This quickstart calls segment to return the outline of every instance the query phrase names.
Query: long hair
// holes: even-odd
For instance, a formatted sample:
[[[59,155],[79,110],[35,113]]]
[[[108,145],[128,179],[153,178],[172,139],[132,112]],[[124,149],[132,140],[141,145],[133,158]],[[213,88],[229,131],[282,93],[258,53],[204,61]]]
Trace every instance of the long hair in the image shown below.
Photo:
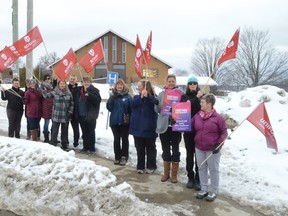
[[[188,84],[186,86],[186,93],[188,92],[192,92],[191,91]],[[199,84],[197,84],[196,92],[197,90],[197,92],[202,89],[199,88]]]
[[[114,86],[115,91],[116,89],[117,84],[121,83],[123,85],[123,89],[122,92],[128,92],[129,90],[125,83],[123,79],[119,78],[116,82]]]
[[[150,96],[156,96],[156,94],[153,87],[151,82],[149,80],[145,80],[143,79],[139,81],[144,89],[145,87],[145,82],[146,84],[146,89],[149,97]]]
[[[59,93],[63,90],[60,90],[59,85],[61,81],[58,81],[57,85],[54,90],[55,92]],[[64,81],[63,81],[65,84],[65,89],[62,91],[69,93],[67,94],[71,94],[71,93],[66,82]]]

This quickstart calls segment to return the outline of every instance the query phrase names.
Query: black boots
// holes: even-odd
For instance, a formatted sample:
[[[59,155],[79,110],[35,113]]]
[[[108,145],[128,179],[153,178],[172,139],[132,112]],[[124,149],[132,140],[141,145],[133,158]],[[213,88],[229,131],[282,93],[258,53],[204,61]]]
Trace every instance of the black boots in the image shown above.
[[[43,133],[44,135],[44,143],[49,143],[49,132],[47,133]]]

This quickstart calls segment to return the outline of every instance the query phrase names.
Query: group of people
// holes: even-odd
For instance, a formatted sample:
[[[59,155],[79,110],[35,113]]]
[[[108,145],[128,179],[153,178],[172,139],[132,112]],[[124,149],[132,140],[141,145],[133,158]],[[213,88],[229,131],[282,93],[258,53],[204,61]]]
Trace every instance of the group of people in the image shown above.
[[[137,173],[141,174],[145,173],[152,173],[157,169],[156,160],[157,151],[155,142],[158,134],[161,142],[164,171],[161,181],[164,182],[171,178],[171,183],[177,183],[177,176],[179,168],[180,156],[179,146],[182,138],[182,132],[172,130],[172,126],[175,122],[171,115],[163,115],[162,111],[165,99],[165,90],[180,90],[176,83],[176,76],[171,74],[166,77],[166,84],[163,91],[157,96],[151,83],[149,80],[140,80],[137,85],[138,94],[132,98],[125,84],[124,80],[120,79],[116,82],[105,107],[111,112],[110,119],[110,125],[114,138],[114,149],[115,157],[114,164],[124,166],[128,160],[129,154],[129,134],[133,135],[135,147],[137,152]],[[181,98],[179,102],[191,102],[191,122],[192,130],[183,133],[184,140],[186,151],[186,168],[188,177],[187,188],[193,188],[198,191],[196,198],[201,199],[206,198],[207,201],[212,201],[217,197],[219,182],[219,174],[220,150],[227,136],[227,127],[224,119],[221,115],[217,113],[214,107],[216,100],[214,94],[204,94],[198,85],[198,81],[196,77],[192,76],[187,80],[186,92],[182,94]],[[210,186],[208,182],[208,175],[210,175]]]
[[[70,76],[68,86],[65,81],[54,79],[53,80],[49,74],[45,74],[42,84],[33,79],[26,79],[26,88],[25,92],[20,89],[19,81],[16,77],[12,81],[12,88],[6,89],[2,87],[1,98],[8,101],[7,107],[8,127],[8,136],[13,137],[20,138],[21,118],[22,120],[24,105],[25,107],[25,115],[27,119],[27,139],[31,139],[34,141],[38,141],[40,137],[40,119],[44,119],[43,131],[44,137],[44,141],[56,146],[59,141],[57,139],[61,125],[61,145],[63,150],[67,149],[69,144],[68,133],[69,121],[73,129],[74,137],[73,144],[76,148],[79,144],[79,127],[86,132],[82,134],[83,144],[81,151],[95,153],[95,137],[96,121],[99,114],[100,104],[102,100],[98,89],[93,86],[91,77],[83,77],[83,85],[78,87],[77,84],[77,76],[73,75]],[[51,139],[49,128],[50,119],[52,121],[51,132]]]
[[[34,141],[39,140],[40,124],[41,116],[44,120],[43,133],[46,141],[57,146],[57,138],[61,124],[61,144],[64,151],[68,146],[68,126],[70,122],[73,129],[74,147],[79,146],[79,124],[82,131],[83,147],[81,151],[95,153],[95,135],[96,123],[99,113],[101,98],[99,90],[92,85],[91,77],[83,77],[83,86],[77,86],[77,76],[73,75],[69,76],[69,85],[64,81],[54,81],[52,84],[50,75],[44,75],[44,82],[38,84],[34,79],[26,80],[26,92],[19,89],[19,79],[13,78],[12,88],[7,90],[3,89],[1,93],[2,100],[8,100],[7,113],[9,123],[8,132],[9,137],[20,138],[20,128],[24,105],[27,119],[27,127]],[[110,114],[110,119],[109,123],[114,137],[113,143],[115,158],[114,165],[125,166],[129,157],[129,134],[133,136],[137,155],[137,173],[141,174],[145,173],[152,174],[157,168],[156,157],[157,153],[156,142],[158,134],[161,142],[164,173],[160,181],[165,182],[171,178],[171,183],[177,183],[177,176],[179,168],[180,156],[179,146],[182,138],[182,132],[173,130],[172,126],[175,122],[171,115],[163,115],[162,111],[164,104],[166,90],[179,90],[175,75],[169,74],[166,79],[166,86],[157,96],[150,80],[140,80],[137,84],[138,93],[132,97],[123,79],[118,79],[111,91],[106,107]],[[186,168],[188,179],[187,188],[193,188],[198,191],[196,198],[201,199],[206,198],[207,201],[212,201],[217,197],[219,181],[220,150],[227,136],[227,128],[224,118],[216,112],[214,107],[216,100],[214,94],[204,94],[199,87],[197,77],[191,76],[187,81],[186,92],[182,92],[180,102],[191,102],[191,122],[192,130],[183,133],[186,152]],[[52,119],[51,138],[49,140],[49,123]],[[210,174],[210,185],[207,179]]]

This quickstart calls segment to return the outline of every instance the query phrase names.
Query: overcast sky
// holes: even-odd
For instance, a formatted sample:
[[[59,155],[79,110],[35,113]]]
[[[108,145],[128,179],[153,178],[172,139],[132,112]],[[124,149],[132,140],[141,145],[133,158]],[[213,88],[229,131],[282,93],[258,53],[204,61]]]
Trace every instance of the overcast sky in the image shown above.
[[[288,50],[288,15],[287,11],[288,5],[288,0],[217,0],[194,0],[164,1],[148,0],[144,1],[126,0],[121,1],[117,0],[98,1],[94,0],[51,0],[47,1],[39,0],[34,2],[34,26],[38,25],[48,51],[49,52],[56,52],[60,58],[72,47],[74,50],[97,37],[110,29],[134,43],[138,33],[143,48],[151,29],[153,33],[152,53],[175,68],[189,70],[193,48],[199,39],[207,38],[220,37],[228,43],[237,28],[252,27],[258,30],[269,31],[270,43],[281,50]],[[12,44],[12,0],[0,0],[0,49]],[[19,38],[26,34],[26,27],[27,1],[19,0]],[[34,65],[40,57],[46,54],[44,46],[40,45],[34,52]]]

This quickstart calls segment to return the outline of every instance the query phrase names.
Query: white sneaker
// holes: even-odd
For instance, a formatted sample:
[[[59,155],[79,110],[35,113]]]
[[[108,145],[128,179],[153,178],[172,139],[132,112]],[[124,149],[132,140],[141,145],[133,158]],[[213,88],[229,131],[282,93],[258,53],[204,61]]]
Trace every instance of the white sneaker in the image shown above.
[[[153,174],[155,171],[155,169],[147,169],[146,172],[146,174]]]
[[[140,174],[144,174],[144,170],[137,170],[137,173]]]
[[[213,192],[209,192],[206,198],[206,202],[207,201],[211,202],[214,201],[217,196],[217,194]]]

